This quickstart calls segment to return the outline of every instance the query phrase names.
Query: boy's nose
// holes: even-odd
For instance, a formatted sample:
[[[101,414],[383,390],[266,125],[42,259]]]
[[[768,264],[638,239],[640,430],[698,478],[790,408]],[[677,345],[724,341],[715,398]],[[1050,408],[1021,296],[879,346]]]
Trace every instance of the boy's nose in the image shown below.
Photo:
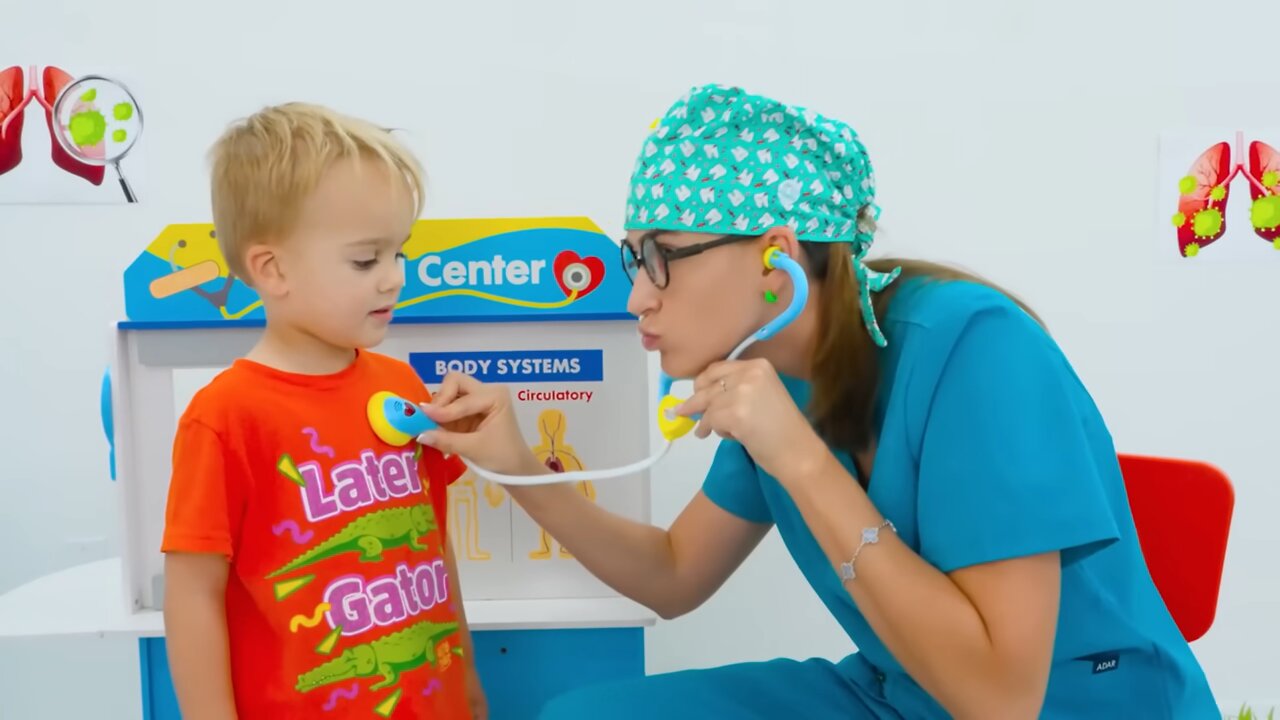
[[[400,263],[396,263],[391,270],[383,275],[380,289],[386,292],[398,292],[406,283],[404,266]]]

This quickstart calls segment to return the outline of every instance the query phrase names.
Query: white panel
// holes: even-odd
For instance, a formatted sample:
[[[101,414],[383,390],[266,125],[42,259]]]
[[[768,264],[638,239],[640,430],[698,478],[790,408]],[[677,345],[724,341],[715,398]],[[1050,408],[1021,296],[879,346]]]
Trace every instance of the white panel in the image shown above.
[[[538,420],[543,411],[559,411],[564,417],[564,439],[588,470],[632,463],[649,453],[648,385],[645,357],[636,346],[633,324],[622,322],[561,322],[528,324],[397,325],[377,350],[407,360],[414,352],[595,349],[604,350],[604,383],[515,383],[510,386],[521,427],[531,448],[543,444]],[[530,557],[543,549],[540,528],[498,487],[469,476],[451,490],[450,529],[468,599],[513,599],[559,597],[613,597],[617,594],[584,570],[575,559],[563,557],[553,539],[548,553]],[[614,512],[640,520],[648,520],[648,477],[644,475],[592,483],[597,503]],[[591,402],[520,401],[523,392],[569,391],[591,392]],[[469,537],[472,518],[478,521],[478,544]]]

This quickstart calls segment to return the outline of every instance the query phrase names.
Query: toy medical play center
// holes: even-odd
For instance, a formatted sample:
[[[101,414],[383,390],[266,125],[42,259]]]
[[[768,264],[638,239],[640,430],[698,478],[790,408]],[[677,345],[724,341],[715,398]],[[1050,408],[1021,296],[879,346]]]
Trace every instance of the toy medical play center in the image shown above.
[[[609,382],[613,378],[647,378],[646,360],[625,305],[630,285],[617,266],[617,245],[585,218],[419,220],[404,250],[406,283],[388,335],[377,351],[408,362],[431,388],[451,369],[508,385],[530,449],[555,472],[622,466],[649,453],[652,418],[648,382]],[[227,271],[210,224],[178,224],[165,227],[124,272],[126,319],[111,329],[113,353],[103,382],[102,415],[110,452],[103,455],[102,482],[116,482],[122,514],[120,556],[45,576],[0,599],[13,611],[47,619],[37,632],[49,635],[87,634],[137,637],[144,715],[149,720],[170,720],[179,716],[167,665],[163,625],[164,581],[161,545],[175,423],[196,390],[252,347],[263,325],[262,307],[254,292]],[[476,659],[494,719],[533,717],[547,699],[579,685],[644,674],[643,628],[654,623],[653,613],[605,587],[526,515],[499,485],[467,473],[450,488],[447,524],[459,566],[465,610],[474,634]],[[643,470],[628,477],[576,484],[590,499],[614,511],[645,522],[649,514],[649,477]],[[299,528],[282,525],[272,531],[296,542]]]

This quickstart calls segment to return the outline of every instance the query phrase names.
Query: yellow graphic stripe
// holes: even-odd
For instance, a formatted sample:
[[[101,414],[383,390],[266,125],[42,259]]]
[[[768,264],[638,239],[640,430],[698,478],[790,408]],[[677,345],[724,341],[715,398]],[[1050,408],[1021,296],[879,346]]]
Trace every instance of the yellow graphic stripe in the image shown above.
[[[297,633],[299,627],[313,628],[320,624],[323,614],[329,611],[331,608],[330,604],[326,602],[321,602],[314,610],[311,617],[300,614],[294,616],[290,621],[290,633]]]
[[[429,253],[438,253],[493,236],[522,230],[556,228],[599,233],[604,233],[593,221],[584,217],[547,217],[539,218],[450,219],[417,221],[403,250],[410,260]]]
[[[211,236],[213,224],[201,223],[199,224],[174,224],[166,226],[146,248],[147,252],[167,263],[173,258],[179,268],[188,267],[207,261],[216,261],[219,265],[220,271],[219,276],[225,277],[227,273],[224,260],[215,238]],[[177,249],[178,258],[174,258],[175,245],[182,240],[184,245]]]
[[[258,300],[250,304],[241,310],[235,313],[230,313],[225,306],[220,307],[219,309],[224,319],[231,320],[236,320],[241,318],[256,309],[262,305],[262,301]]]
[[[573,291],[563,300],[551,302],[539,302],[514,299],[465,288],[457,288],[427,294],[399,302],[395,307],[399,309],[420,303],[451,296],[470,296],[498,303],[536,309],[555,309],[565,307],[573,303],[578,298],[578,291]]]
[[[505,297],[466,288],[456,288],[427,294],[399,302],[395,307],[399,309],[421,303],[452,296],[468,296],[503,304],[536,309],[556,309],[565,307],[575,302],[578,296],[578,291],[572,291],[564,300],[547,302],[531,301]],[[261,306],[261,300],[252,303],[243,309],[235,313],[231,313],[224,307],[219,309],[225,320],[236,320],[241,318]]]

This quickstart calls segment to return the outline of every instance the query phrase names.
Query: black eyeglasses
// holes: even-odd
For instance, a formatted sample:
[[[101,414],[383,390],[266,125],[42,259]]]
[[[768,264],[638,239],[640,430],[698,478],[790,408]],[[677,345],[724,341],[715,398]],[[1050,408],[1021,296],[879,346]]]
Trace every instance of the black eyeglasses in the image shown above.
[[[634,249],[625,239],[620,242],[621,259],[625,273],[633,284],[640,267],[643,266],[651,282],[659,289],[667,288],[670,279],[669,264],[676,260],[697,255],[713,248],[738,242],[756,239],[756,236],[744,235],[727,235],[701,243],[678,248],[667,247],[657,241],[657,232],[652,232],[641,236],[639,258]]]

